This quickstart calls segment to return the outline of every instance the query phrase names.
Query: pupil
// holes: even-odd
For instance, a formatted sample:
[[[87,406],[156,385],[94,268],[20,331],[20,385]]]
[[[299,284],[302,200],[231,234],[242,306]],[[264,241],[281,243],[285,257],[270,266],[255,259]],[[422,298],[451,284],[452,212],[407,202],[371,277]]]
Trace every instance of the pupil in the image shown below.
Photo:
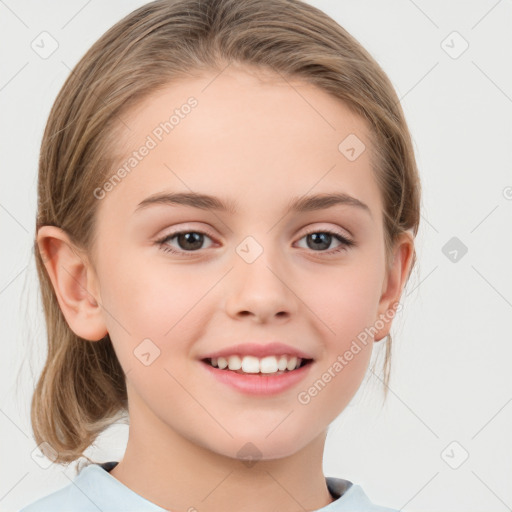
[[[179,244],[182,249],[193,250],[200,248],[202,244],[202,239],[203,235],[201,233],[190,232],[186,233],[178,234],[178,240]]]
[[[313,249],[318,248],[324,249],[328,248],[331,242],[331,240],[332,236],[330,234],[326,233],[315,233],[308,235],[308,247]],[[311,246],[309,243],[310,238],[309,237],[314,240],[315,244],[320,243],[321,245],[322,246],[316,245]]]

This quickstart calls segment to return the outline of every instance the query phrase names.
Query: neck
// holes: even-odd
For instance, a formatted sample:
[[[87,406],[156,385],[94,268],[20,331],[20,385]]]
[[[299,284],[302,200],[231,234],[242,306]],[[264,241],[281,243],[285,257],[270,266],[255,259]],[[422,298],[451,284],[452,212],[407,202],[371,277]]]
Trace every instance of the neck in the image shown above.
[[[213,512],[228,510],[240,512],[259,512],[263,510],[278,510],[282,512],[313,511],[324,507],[334,500],[327,488],[322,468],[322,458],[326,435],[326,430],[295,454],[277,459],[249,461],[230,458],[198,445],[174,431],[154,417],[149,420],[142,414],[133,414],[132,403],[130,409],[132,415],[128,442],[124,457],[110,473],[116,479],[147,500],[167,510]]]

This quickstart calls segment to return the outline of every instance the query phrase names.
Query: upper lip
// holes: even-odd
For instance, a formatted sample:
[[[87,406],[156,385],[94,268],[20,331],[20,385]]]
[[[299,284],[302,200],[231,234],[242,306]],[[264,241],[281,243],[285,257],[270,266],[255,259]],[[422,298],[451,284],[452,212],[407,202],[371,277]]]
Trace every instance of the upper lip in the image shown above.
[[[201,359],[205,359],[223,357],[227,357],[233,355],[238,355],[243,356],[250,355],[261,358],[267,356],[278,355],[289,355],[304,359],[313,359],[311,355],[292,346],[277,342],[271,342],[266,344],[250,343],[242,343],[228,347],[224,349],[209,353],[201,356]]]

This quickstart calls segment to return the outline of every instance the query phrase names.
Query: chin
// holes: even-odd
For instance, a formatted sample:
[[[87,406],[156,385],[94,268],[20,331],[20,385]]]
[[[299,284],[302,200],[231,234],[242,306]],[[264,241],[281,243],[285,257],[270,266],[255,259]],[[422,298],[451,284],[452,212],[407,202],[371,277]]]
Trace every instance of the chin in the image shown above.
[[[293,455],[309,443],[307,440],[302,438],[298,439],[284,427],[279,434],[276,430],[267,437],[267,432],[264,436],[260,433],[256,436],[240,435],[231,441],[232,447],[231,456],[240,460],[255,461],[273,460],[285,458]]]

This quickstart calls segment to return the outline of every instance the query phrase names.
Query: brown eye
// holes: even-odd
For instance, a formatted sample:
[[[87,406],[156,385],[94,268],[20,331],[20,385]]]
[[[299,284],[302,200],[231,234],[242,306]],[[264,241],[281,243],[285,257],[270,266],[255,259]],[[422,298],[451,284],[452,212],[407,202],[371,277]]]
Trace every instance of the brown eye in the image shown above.
[[[161,249],[166,252],[177,253],[182,253],[198,251],[200,249],[204,248],[203,246],[205,239],[211,239],[206,233],[195,231],[181,231],[173,233],[158,241],[157,242]],[[175,240],[176,245],[172,246],[169,242]]]
[[[204,240],[203,234],[195,232],[188,232],[184,233],[176,234],[178,244],[181,249],[188,250],[195,250],[200,249],[202,245]]]

